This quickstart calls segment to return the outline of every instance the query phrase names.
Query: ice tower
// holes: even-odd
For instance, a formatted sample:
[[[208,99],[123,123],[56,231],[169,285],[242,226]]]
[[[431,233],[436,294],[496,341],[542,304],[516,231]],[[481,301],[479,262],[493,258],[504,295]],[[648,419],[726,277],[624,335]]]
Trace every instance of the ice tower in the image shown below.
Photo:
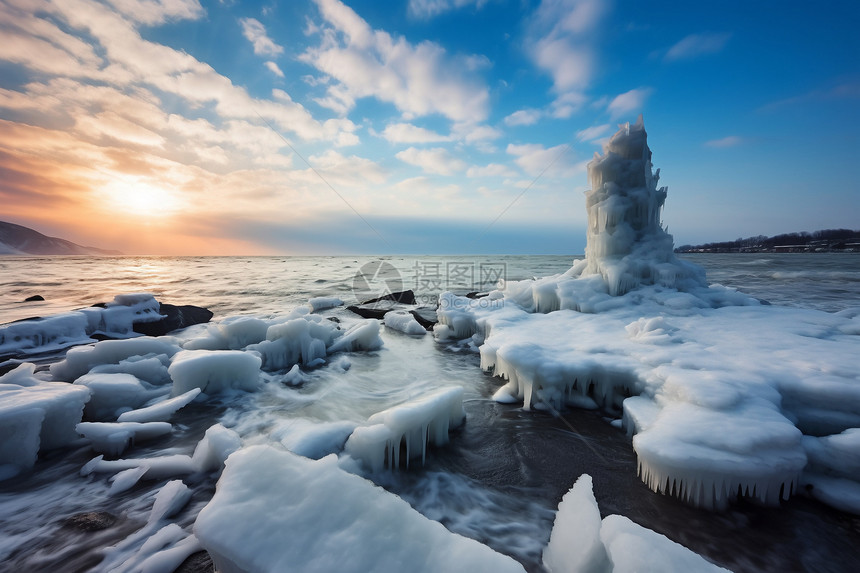
[[[655,284],[682,289],[689,286],[702,286],[706,284],[702,269],[679,260],[674,256],[672,236],[662,227],[661,213],[667,194],[667,187],[658,188],[659,170],[652,174],[651,154],[641,114],[634,125],[623,124],[604,147],[604,155],[597,154],[588,165],[588,177],[592,189],[585,194],[588,220],[585,275],[602,274],[611,295],[622,295],[642,284]]]

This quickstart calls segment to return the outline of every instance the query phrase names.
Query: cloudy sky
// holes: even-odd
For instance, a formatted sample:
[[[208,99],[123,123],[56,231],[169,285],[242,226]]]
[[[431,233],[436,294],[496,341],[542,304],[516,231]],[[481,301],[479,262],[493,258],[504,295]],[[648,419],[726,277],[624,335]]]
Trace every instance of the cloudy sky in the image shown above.
[[[670,190],[663,219],[678,244],[836,227],[860,228],[860,191],[856,182],[860,149],[860,2],[839,0],[816,5],[791,1],[662,2],[578,0],[395,0],[388,1],[292,0],[0,0],[0,218],[83,244],[118,249],[131,254],[582,253],[584,248],[586,164],[618,125],[644,114],[654,161]]]

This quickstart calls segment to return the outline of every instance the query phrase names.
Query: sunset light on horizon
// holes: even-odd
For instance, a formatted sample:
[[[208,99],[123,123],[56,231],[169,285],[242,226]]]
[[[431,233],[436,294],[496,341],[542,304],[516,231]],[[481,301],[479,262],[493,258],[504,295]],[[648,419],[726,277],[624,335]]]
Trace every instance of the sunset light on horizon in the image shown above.
[[[367,1],[252,2],[180,0],[0,0],[0,219],[81,244],[133,254],[206,255],[442,253],[583,253],[585,242],[586,165],[619,124],[644,116],[655,165],[669,191],[664,218],[677,244],[727,240],[745,236],[858,226],[860,205],[853,168],[860,145],[860,76],[857,2],[839,1],[817,9],[796,2],[660,3],[654,7],[624,0]]]

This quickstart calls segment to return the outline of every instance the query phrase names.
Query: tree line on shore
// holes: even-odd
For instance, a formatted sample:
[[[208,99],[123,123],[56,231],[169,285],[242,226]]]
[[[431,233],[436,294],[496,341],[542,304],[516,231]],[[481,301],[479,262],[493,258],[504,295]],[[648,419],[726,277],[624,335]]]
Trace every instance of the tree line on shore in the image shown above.
[[[679,253],[710,252],[728,253],[733,252],[860,252],[860,230],[840,229],[828,229],[812,232],[798,232],[781,234],[769,237],[761,235],[738,239],[731,241],[707,243],[699,245],[682,245],[674,250]]]

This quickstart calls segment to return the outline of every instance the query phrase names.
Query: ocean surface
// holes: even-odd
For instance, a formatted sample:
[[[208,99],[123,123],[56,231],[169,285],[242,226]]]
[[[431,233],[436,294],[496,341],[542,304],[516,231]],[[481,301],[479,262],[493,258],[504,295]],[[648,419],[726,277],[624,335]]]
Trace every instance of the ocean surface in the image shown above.
[[[735,571],[855,571],[860,543],[860,520],[797,495],[780,508],[764,508],[742,501],[723,513],[707,513],[650,491],[637,477],[635,456],[628,437],[599,412],[568,409],[558,416],[495,403],[490,398],[502,382],[480,371],[478,355],[433,341],[432,336],[413,337],[383,328],[383,350],[348,354],[348,369],[332,364],[305,373],[308,380],[298,389],[269,383],[267,391],[195,403],[180,412],[173,437],[126,452],[128,458],[190,452],[207,428],[218,421],[238,432],[246,444],[272,442],[305,425],[363,421],[373,413],[442,385],[456,384],[465,387],[466,425],[452,433],[450,445],[430,451],[425,467],[367,477],[403,498],[422,513],[523,562],[529,570],[540,571],[540,554],[547,541],[557,503],[581,473],[591,473],[602,514],[620,513]],[[0,257],[0,323],[57,313],[112,300],[117,293],[150,292],[162,303],[203,305],[215,313],[214,321],[237,315],[268,317],[284,314],[315,296],[335,296],[349,304],[375,297],[387,290],[413,289],[420,303],[433,306],[440,292],[488,291],[500,280],[518,280],[565,272],[577,256],[347,257]],[[107,475],[79,476],[79,470],[94,454],[85,445],[44,456],[31,474],[0,483],[0,570],[100,571],[108,551],[144,523],[155,492],[164,482],[146,482],[121,495],[109,496]],[[701,254],[682,257],[705,267],[710,282],[735,288],[769,303],[836,312],[860,305],[860,254]],[[66,526],[68,516],[87,511],[107,511],[119,517],[116,526],[97,532],[82,532]],[[214,491],[215,482],[201,478],[192,483],[193,499],[176,521],[187,529]],[[341,306],[323,313],[346,323],[358,319]],[[45,302],[21,302],[33,294],[45,297]]]

